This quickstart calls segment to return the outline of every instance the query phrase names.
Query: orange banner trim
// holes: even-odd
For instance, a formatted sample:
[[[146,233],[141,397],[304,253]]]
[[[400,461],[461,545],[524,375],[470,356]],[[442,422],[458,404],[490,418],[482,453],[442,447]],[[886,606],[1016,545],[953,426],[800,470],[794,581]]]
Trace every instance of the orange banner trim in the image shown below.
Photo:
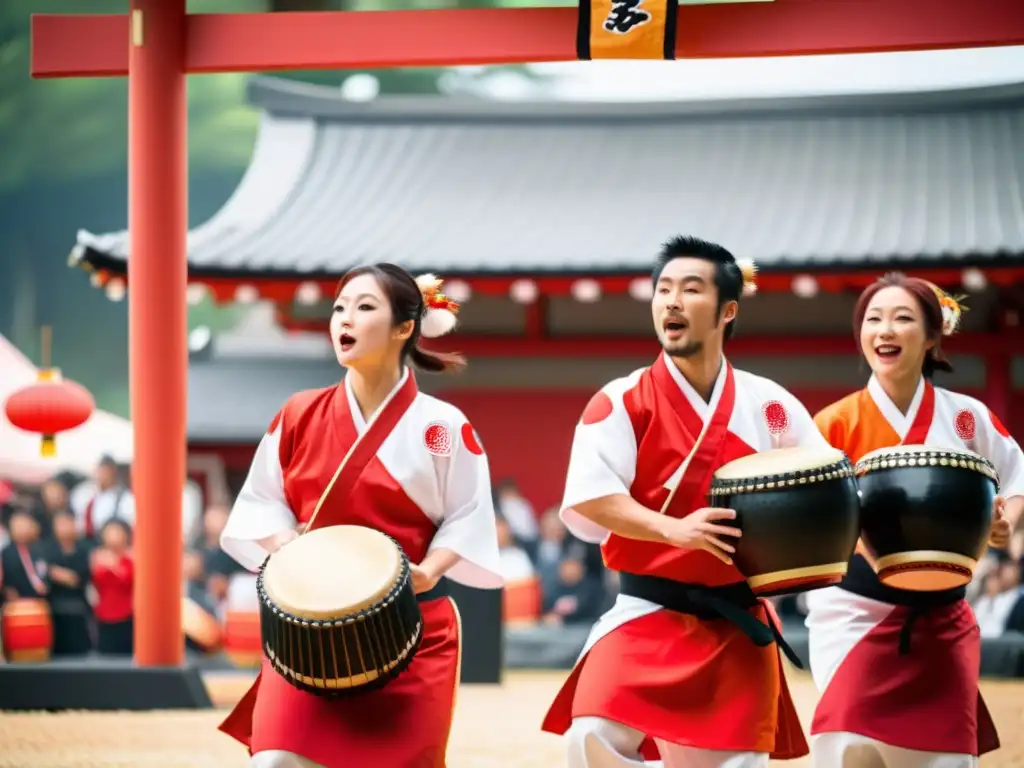
[[[577,55],[580,60],[605,59],[664,60],[675,59],[676,30],[678,13],[678,0],[580,0],[578,10],[577,39]]]

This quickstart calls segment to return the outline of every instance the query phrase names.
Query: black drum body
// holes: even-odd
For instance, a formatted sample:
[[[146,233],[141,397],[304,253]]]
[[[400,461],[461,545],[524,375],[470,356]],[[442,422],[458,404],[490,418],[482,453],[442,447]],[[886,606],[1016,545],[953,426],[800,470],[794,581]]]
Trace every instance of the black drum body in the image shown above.
[[[873,452],[863,457],[855,466],[861,495],[862,538],[872,559],[880,581],[890,587],[919,591],[939,591],[963,586],[971,580],[978,560],[985,551],[992,521],[994,500],[998,492],[998,481],[994,467],[987,459],[968,451],[932,448],[917,445],[896,447]]]
[[[296,688],[325,698],[339,698],[379,689],[396,677],[412,663],[423,637],[423,619],[412,583],[408,560],[396,542],[387,537],[400,554],[393,580],[359,608],[350,610],[339,608],[337,618],[327,618],[321,613],[313,617],[296,608],[287,610],[273,599],[264,578],[274,555],[265,562],[258,575],[257,589],[260,606],[260,626],[263,651],[276,671]],[[288,548],[320,533],[333,535],[338,529],[327,528],[304,535]],[[322,578],[330,579],[333,563],[325,563]],[[339,551],[335,556],[343,563],[346,555]]]
[[[749,456],[726,465],[717,472],[710,491],[710,506],[732,508],[737,514],[735,525],[742,530],[733,560],[755,594],[766,597],[807,591],[838,584],[845,575],[860,532],[859,505],[852,464],[842,452],[810,451],[806,449],[779,449]]]

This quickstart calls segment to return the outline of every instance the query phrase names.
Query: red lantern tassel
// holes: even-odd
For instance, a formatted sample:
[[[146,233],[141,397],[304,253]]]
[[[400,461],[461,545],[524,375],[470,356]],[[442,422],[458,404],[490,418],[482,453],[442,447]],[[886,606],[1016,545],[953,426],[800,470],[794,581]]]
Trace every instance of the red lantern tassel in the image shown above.
[[[56,456],[56,440],[54,435],[43,435],[41,441],[41,447],[40,456],[47,458],[51,458]]]

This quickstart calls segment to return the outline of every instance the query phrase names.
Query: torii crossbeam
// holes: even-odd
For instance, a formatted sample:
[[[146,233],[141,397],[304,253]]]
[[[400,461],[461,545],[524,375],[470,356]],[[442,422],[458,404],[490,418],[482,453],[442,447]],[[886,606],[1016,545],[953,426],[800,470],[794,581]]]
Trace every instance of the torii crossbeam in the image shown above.
[[[32,18],[32,75],[38,77],[129,76],[130,387],[135,440],[134,487],[137,503],[136,661],[143,666],[178,666],[184,661],[181,637],[181,488],[185,476],[187,205],[185,74],[191,73],[520,63],[575,60],[577,9],[557,8],[187,15],[186,0],[131,0],[130,15],[39,15]],[[776,0],[768,2],[686,5],[679,8],[675,50],[678,58],[717,58],[922,50],[1024,44],[1024,5],[1021,0]]]

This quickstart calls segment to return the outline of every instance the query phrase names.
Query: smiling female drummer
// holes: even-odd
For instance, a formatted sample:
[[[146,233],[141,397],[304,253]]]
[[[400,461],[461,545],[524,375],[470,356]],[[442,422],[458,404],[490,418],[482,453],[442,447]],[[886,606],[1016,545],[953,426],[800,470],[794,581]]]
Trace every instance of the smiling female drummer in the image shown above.
[[[347,372],[341,385],[292,395],[273,420],[257,452],[222,535],[222,548],[251,570],[296,537],[319,505],[317,525],[359,525],[391,535],[407,554],[424,622],[423,641],[409,668],[383,688],[332,701],[294,688],[264,660],[260,678],[220,728],[249,747],[254,768],[387,766],[391,768],[443,768],[458,679],[461,633],[455,605],[444,595],[442,575],[477,588],[500,588],[496,531],[487,460],[475,432],[458,408],[418,391],[410,365],[431,372],[453,372],[465,362],[459,357],[424,351],[418,340],[452,330],[458,306],[440,294],[440,282],[430,276],[417,280],[396,265],[380,264],[351,270],[339,283],[329,329],[336,356]]]
[[[922,593],[882,586],[860,547],[841,586],[807,594],[811,669],[822,695],[812,725],[812,752],[815,768],[967,768],[978,765],[978,755],[998,747],[998,738],[978,690],[980,639],[975,618],[961,588]],[[822,410],[815,419],[828,441],[855,461],[870,452],[903,444],[972,451],[990,460],[998,473],[1003,498],[997,500],[989,544],[1005,547],[1024,509],[1024,455],[1006,429],[984,404],[970,397],[934,386],[930,379],[936,370],[953,371],[940,349],[941,337],[955,332],[961,311],[958,303],[931,283],[891,273],[865,290],[856,304],[853,329],[873,373],[867,387]]]

